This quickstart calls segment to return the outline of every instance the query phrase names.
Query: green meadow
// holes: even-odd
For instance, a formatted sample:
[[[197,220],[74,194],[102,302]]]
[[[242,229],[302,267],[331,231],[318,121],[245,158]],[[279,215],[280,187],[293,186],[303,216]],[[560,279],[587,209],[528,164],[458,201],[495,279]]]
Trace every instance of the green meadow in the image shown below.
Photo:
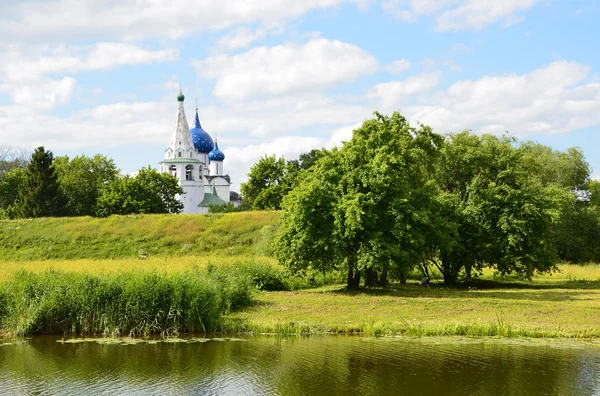
[[[420,274],[413,273],[407,283],[348,292],[343,285],[343,274],[291,273],[268,256],[279,216],[278,212],[248,212],[208,216],[179,216],[157,215],[117,216],[104,219],[88,218],[70,218],[0,221],[0,325],[3,332],[15,334],[95,334],[140,336],[154,334],[165,335],[194,332],[305,334],[330,333],[376,335],[541,337],[600,338],[600,265],[559,265],[560,272],[535,277],[530,281],[497,277],[488,269],[469,284],[453,288],[443,287],[440,274],[432,274],[431,288],[419,287]]]

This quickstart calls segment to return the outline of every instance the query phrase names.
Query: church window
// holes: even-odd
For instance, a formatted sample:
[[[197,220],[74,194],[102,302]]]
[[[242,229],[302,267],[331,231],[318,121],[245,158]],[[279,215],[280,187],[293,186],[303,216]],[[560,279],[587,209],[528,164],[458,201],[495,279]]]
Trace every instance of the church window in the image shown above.
[[[175,165],[171,165],[169,168],[169,174],[172,176],[177,177],[177,170]]]
[[[178,152],[178,157],[182,158],[180,157],[182,157],[182,153],[180,152]]]
[[[194,167],[191,165],[187,165],[185,169],[186,171],[186,180],[190,181],[193,180],[194,180],[193,175],[193,171]]]

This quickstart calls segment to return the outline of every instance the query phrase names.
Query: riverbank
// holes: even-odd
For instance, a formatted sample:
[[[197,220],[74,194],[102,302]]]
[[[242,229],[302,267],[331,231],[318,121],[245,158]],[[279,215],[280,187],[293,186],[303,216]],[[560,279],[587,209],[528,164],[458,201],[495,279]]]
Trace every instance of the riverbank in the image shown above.
[[[407,285],[395,285],[385,288],[365,288],[351,292],[345,291],[339,276],[310,273],[302,277],[291,274],[270,258],[257,256],[211,256],[133,258],[114,260],[66,260],[0,261],[0,323],[4,331],[21,334],[68,333],[139,335],[196,331],[214,331],[226,334],[264,333],[285,334],[358,334],[370,336],[402,335],[421,336],[468,336],[535,337],[600,339],[600,265],[561,265],[558,273],[537,276],[530,282],[496,278],[487,270],[471,288],[445,288],[433,274],[431,289],[418,286],[418,274],[414,274]],[[210,292],[201,298],[203,304],[214,304],[209,320],[198,316],[183,320],[189,309],[197,309],[187,301],[199,284]],[[227,304],[231,295],[223,295],[225,284],[235,285],[228,291],[243,297],[244,304]],[[129,322],[132,307],[145,314]],[[181,295],[178,290],[187,290],[188,297]],[[172,312],[180,316],[166,320]],[[94,290],[88,285],[101,285]],[[81,294],[87,289],[89,296]]]
[[[385,289],[374,289],[346,292],[341,285],[287,292],[264,292],[256,296],[256,304],[225,316],[225,328],[232,332],[274,333],[281,334],[311,334],[328,333],[361,334],[369,336],[403,335],[420,336],[469,336],[532,337],[600,339],[600,281],[580,281],[567,281],[507,284],[487,282],[488,289],[447,289],[440,285],[428,289],[412,284]]]

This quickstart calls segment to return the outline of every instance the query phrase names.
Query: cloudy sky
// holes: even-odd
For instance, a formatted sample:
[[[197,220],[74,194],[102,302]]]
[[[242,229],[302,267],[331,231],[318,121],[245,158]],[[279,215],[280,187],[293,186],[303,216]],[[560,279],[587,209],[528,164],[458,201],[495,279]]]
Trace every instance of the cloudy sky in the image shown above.
[[[105,154],[127,173],[147,165],[158,166],[173,128],[179,85],[183,87],[188,120],[192,119],[197,99],[202,125],[219,143],[226,156],[225,169],[231,176],[236,191],[251,165],[264,154],[284,155],[289,160],[313,148],[328,147],[350,137],[351,131],[376,110],[386,113],[398,110],[412,121],[431,125],[437,132],[446,133],[470,129],[476,132],[509,133],[563,149],[575,145],[583,148],[596,176],[600,175],[600,0],[239,0],[0,0],[0,143],[22,148],[44,146],[56,155]]]

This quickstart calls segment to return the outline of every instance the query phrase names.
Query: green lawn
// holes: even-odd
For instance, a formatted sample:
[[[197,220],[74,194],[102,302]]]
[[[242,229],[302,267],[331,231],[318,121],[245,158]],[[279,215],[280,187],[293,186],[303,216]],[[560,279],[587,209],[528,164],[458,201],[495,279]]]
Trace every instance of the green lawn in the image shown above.
[[[264,292],[258,295],[256,305],[239,312],[231,314],[227,317],[230,327],[259,332],[304,333],[332,332],[337,333],[361,333],[369,335],[385,335],[400,334],[423,335],[512,336],[600,338],[600,281],[556,281],[552,282],[514,283],[507,284],[488,282],[477,290],[449,289],[437,284],[428,289],[412,284],[385,289],[371,289],[354,292],[345,292],[342,286],[328,286],[316,289],[288,292]]]

